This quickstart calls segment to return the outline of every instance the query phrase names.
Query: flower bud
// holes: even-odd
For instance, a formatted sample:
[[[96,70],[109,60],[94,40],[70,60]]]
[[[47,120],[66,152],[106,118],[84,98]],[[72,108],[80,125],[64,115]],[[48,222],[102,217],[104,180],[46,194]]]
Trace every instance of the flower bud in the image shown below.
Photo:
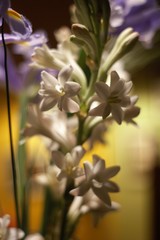
[[[73,24],[72,27],[72,31],[75,36],[83,42],[84,42],[85,48],[87,48],[87,52],[89,52],[89,56],[90,55],[95,57],[96,53],[95,54],[96,47],[95,43],[92,38],[91,35],[91,34],[88,29],[84,25],[80,24]]]
[[[105,82],[106,80],[106,74],[107,72],[115,62],[121,58],[126,54],[134,47],[138,40],[139,36],[140,35],[136,32],[134,32],[132,28],[127,28],[121,33],[117,39],[115,44],[113,48],[109,54],[106,60],[102,65],[100,68],[99,73],[98,80],[101,81]]]

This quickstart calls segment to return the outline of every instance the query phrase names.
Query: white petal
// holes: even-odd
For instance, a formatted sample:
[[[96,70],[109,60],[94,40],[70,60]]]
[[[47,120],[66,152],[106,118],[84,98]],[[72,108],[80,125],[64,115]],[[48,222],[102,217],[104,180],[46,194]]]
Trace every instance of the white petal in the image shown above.
[[[118,166],[112,166],[114,167],[109,167],[106,169],[105,170],[105,177],[108,178],[108,179],[113,177],[120,171],[120,167]]]
[[[108,205],[111,205],[111,201],[108,193],[106,190],[107,189],[103,187],[101,188],[97,188],[93,186],[92,185],[92,189],[96,196],[102,200],[102,201]]]
[[[92,164],[89,162],[85,162],[83,163],[84,167],[85,173],[87,180],[90,180],[92,178],[93,174],[92,170],[93,172],[93,169]]]
[[[46,85],[47,84],[54,86],[58,83],[57,79],[52,75],[49,73],[45,71],[42,71],[41,74],[42,79]]]
[[[57,103],[57,99],[53,99],[52,97],[45,97],[45,99],[44,97],[40,103],[40,107],[41,111],[45,111],[49,110],[54,107]]]
[[[102,173],[105,168],[105,161],[103,160],[99,160],[94,167],[93,173],[94,175],[101,174],[101,171]]]
[[[76,146],[72,151],[71,153],[74,163],[75,167],[76,166],[80,163],[79,162],[83,156],[85,152],[84,148],[80,146]]]
[[[102,82],[99,82],[95,84],[95,90],[100,99],[102,99],[102,101],[106,101],[108,99],[110,92],[110,90],[108,89],[110,89],[108,85]]]
[[[66,66],[60,70],[62,71],[59,72],[58,79],[58,80],[63,87],[64,85],[66,82],[67,81],[68,81],[72,73],[73,69],[71,65],[67,66]]]
[[[116,71],[112,71],[111,74],[111,86],[110,84],[111,89],[113,89],[115,85],[116,85],[120,78],[117,72]]]
[[[118,124],[121,124],[124,116],[124,114],[119,104],[112,104],[111,107],[112,105],[111,113],[112,111],[112,115],[115,120]]]
[[[111,113],[111,108],[109,104],[105,103],[102,103],[100,104],[96,107],[90,110],[89,113],[90,116],[102,116],[104,120],[108,115],[109,117],[110,111]]]
[[[65,91],[67,96],[70,97],[72,97],[76,95],[79,91],[81,87],[78,83],[69,81],[65,83],[64,87],[64,91]]]
[[[54,162],[58,168],[63,169],[64,163],[64,156],[61,152],[57,151],[53,151],[52,154],[52,158]]]
[[[106,190],[104,191],[113,192],[119,192],[120,190],[119,186],[114,182],[110,181],[106,181],[108,182],[104,183],[104,188],[107,188],[103,190]]]
[[[70,98],[66,97],[64,97],[62,103],[62,109],[67,112],[74,113],[79,111],[79,106],[75,101]]]
[[[124,93],[125,82],[122,80],[120,80],[115,84],[114,85],[111,89],[111,96],[114,97],[112,96],[122,95],[123,91]]]

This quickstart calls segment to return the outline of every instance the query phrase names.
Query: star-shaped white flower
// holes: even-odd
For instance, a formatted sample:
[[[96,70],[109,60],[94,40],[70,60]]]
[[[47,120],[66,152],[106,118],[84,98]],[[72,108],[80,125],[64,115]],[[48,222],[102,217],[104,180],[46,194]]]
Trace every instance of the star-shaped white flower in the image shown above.
[[[112,116],[119,125],[122,121],[124,116],[124,111],[123,113],[122,107],[126,107],[130,105],[131,103],[131,99],[128,95],[132,87],[132,82],[130,81],[125,81],[119,77],[117,73],[115,71],[111,71],[111,82],[110,86],[103,82],[97,82],[95,85],[95,90],[97,95],[97,99],[99,103],[98,106],[94,107],[95,108],[90,109],[89,114],[91,116],[102,116],[104,120],[111,112]]]
[[[84,164],[85,178],[77,188],[72,190],[70,194],[77,196],[82,196],[87,193],[89,189],[93,189],[92,190],[96,196],[100,198],[106,204],[111,206],[111,201],[108,192],[118,192],[119,188],[116,183],[113,182],[109,180],[111,178],[117,174],[119,172],[120,168],[119,166],[115,166],[106,168],[105,165],[105,160],[101,159],[98,155],[93,155],[93,165],[89,162],[85,162]]]
[[[83,170],[79,165],[79,163],[85,152],[84,148],[83,148],[80,146],[76,146],[76,147],[72,149],[71,153],[68,152],[65,156],[59,151],[54,151],[52,154],[52,158],[56,165],[60,170],[59,174],[57,176],[58,179],[60,180],[64,178],[69,177],[75,178],[84,175]]]
[[[60,110],[65,110],[63,111],[73,113],[79,111],[79,107],[78,103],[73,100],[72,98],[76,96],[78,93],[80,89],[80,85],[77,83],[69,80],[71,76],[73,70],[71,66],[67,66],[60,70],[57,80],[52,74],[45,72],[47,71],[42,71],[41,75],[42,79],[41,83],[41,87],[39,91],[39,95],[41,95],[42,99],[40,104],[40,108],[43,112],[50,109],[57,105]]]

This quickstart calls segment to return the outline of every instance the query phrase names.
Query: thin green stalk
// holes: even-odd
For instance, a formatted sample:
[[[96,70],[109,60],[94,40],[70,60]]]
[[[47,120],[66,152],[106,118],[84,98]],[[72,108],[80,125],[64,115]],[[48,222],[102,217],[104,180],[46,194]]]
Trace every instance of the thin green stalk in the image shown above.
[[[73,190],[73,184],[74,184],[72,179],[68,179],[67,182],[66,189],[64,195],[64,206],[62,212],[62,218],[60,232],[60,240],[68,240],[67,231],[67,226],[68,222],[67,221],[67,217],[68,211],[73,199],[73,195],[72,197],[70,193],[69,193],[72,188]]]
[[[96,70],[95,69],[92,73],[91,79],[90,82],[88,89],[88,90],[84,99],[84,101],[87,101],[92,94],[93,94],[94,90],[94,85],[97,79],[97,77],[98,71]]]
[[[26,181],[26,170],[25,166],[26,160],[26,151],[25,144],[20,144],[18,147],[18,160],[19,180],[19,189],[20,201],[23,202],[23,197],[25,189]],[[22,93],[20,97],[20,105],[21,103],[20,109],[21,115],[20,126],[20,130],[23,129],[24,129],[26,121],[26,107],[28,100],[28,99],[25,93]]]
[[[74,220],[72,223],[71,221],[68,227],[67,236],[69,237],[73,235],[79,222],[81,215],[80,213],[75,220],[74,218]]]
[[[20,223],[19,206],[18,194],[17,181],[17,177],[16,166],[14,154],[14,150],[13,141],[12,133],[11,116],[10,98],[9,83],[8,73],[7,62],[7,50],[4,37],[4,20],[2,17],[2,25],[1,29],[2,41],[4,52],[4,65],[5,73],[6,87],[6,91],[7,109],[8,117],[9,135],[10,144],[11,160],[12,167],[13,181],[14,195],[15,205],[16,213],[17,223],[18,227],[20,227]]]
[[[83,134],[81,133],[83,133],[84,119],[81,119],[81,115],[79,118],[79,125],[77,137],[77,145],[81,145],[83,141],[83,140],[82,137],[83,139]]]
[[[27,236],[28,233],[28,211],[29,213],[28,209],[29,205],[30,189],[30,183],[28,182],[23,188],[23,192],[22,207],[22,222],[21,227],[23,231],[24,231]]]
[[[45,203],[44,205],[43,216],[41,228],[41,233],[44,237],[46,235],[48,230],[47,228],[51,223],[50,221],[52,220],[50,219],[52,214],[54,214],[51,212],[55,211],[53,209],[53,198],[50,188],[47,186],[45,189],[45,199],[44,203]]]

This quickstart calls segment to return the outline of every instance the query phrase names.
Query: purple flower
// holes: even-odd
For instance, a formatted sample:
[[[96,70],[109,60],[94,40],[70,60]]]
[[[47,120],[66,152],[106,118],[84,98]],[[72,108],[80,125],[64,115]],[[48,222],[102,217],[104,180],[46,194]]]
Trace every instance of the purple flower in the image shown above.
[[[23,40],[27,38],[31,35],[32,31],[32,27],[30,22],[22,15],[17,12],[11,8],[10,7],[10,1],[8,0],[1,0],[0,3],[0,27],[2,24],[2,19],[4,19],[7,23],[8,24],[12,34],[17,37],[19,39],[20,37],[22,41]]]
[[[30,35],[28,39],[24,41],[22,41],[21,37],[17,36],[13,34],[4,34],[6,43],[16,43],[16,45],[14,45],[13,52],[17,54],[22,55],[24,60],[22,63],[17,66],[13,60],[9,50],[7,51],[8,59],[7,63],[9,82],[10,80],[10,86],[11,90],[16,91],[16,92],[31,84],[40,82],[40,69],[35,69],[29,66],[30,62],[30,56],[32,55],[33,49],[36,46],[40,46],[47,42],[47,36],[45,32],[41,31],[38,31]],[[3,47],[0,47],[0,85],[2,85],[5,81],[4,57],[4,51]],[[2,44],[2,40],[0,36],[0,45]],[[21,42],[18,42],[18,38],[19,40]]]
[[[140,41],[142,41],[145,45],[146,46],[151,46],[152,40],[156,31],[160,28],[160,9],[157,4],[155,0],[110,0],[111,10],[111,18],[110,23],[113,28],[113,32],[114,34],[118,34],[122,31],[128,27],[131,27],[136,31],[140,33]]]
[[[20,76],[15,65],[11,56],[9,52],[9,50],[7,54],[8,56],[8,62],[7,60],[8,66],[8,75],[10,83],[10,86],[11,90],[16,91],[20,89],[21,89],[21,88],[23,84],[20,78]],[[0,85],[3,85],[5,81],[5,77],[4,60],[4,51],[2,47],[0,47]]]

